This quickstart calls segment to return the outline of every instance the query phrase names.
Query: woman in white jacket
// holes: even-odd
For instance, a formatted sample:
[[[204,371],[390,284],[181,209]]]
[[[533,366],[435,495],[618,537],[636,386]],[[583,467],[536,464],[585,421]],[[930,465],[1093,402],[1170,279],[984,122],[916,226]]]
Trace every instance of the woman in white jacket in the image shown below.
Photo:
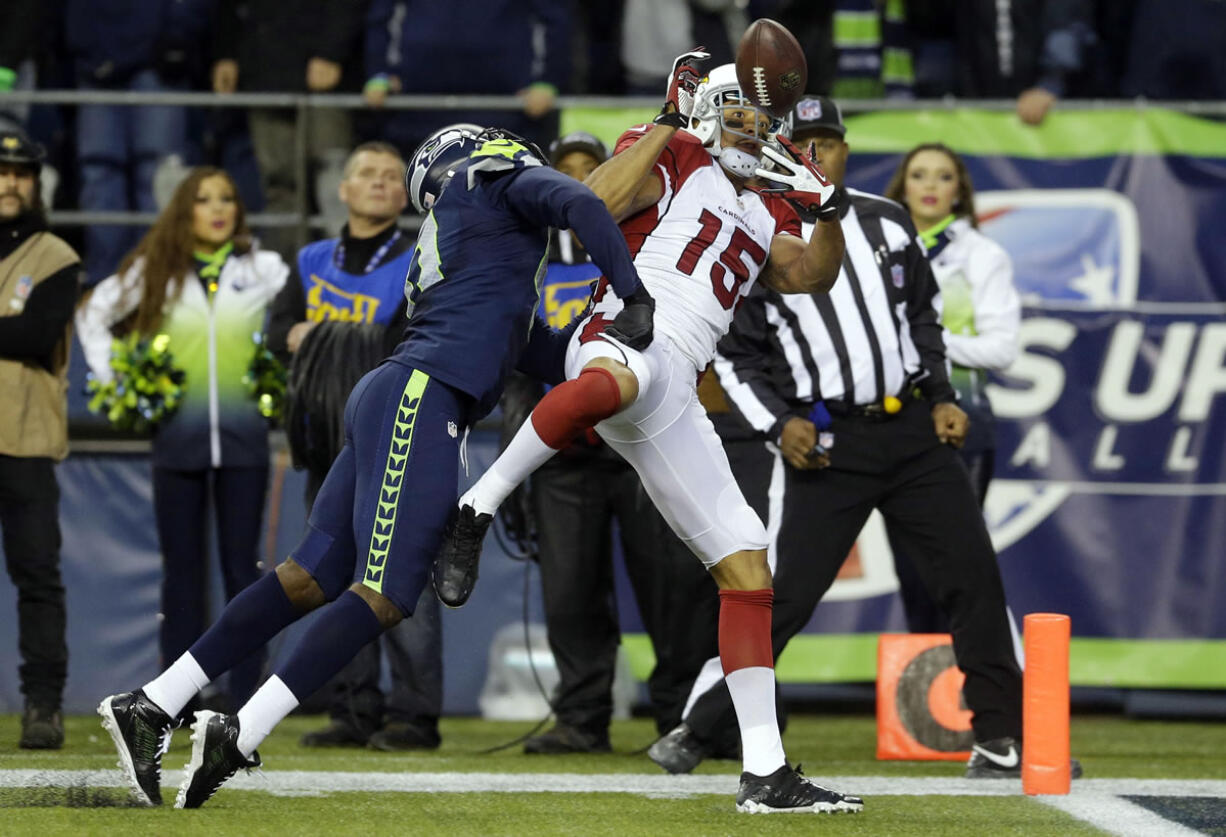
[[[112,377],[109,361],[112,336],[135,330],[147,337],[165,333],[175,366],[185,371],[184,393],[177,411],[155,428],[153,442],[153,499],[164,570],[161,605],[160,648],[163,664],[179,657],[209,624],[206,608],[208,538],[206,529],[210,493],[216,517],[216,533],[226,598],[231,598],[258,577],[258,545],[269,472],[268,427],[242,380],[257,350],[252,336],[263,329],[266,308],[287,280],[289,269],[279,254],[254,248],[235,186],[224,170],[197,167],[185,179],[148,233],[124,260],[117,273],[101,282],[76,314],[76,328],[91,372],[104,382]],[[254,659],[231,675],[230,694],[239,706],[255,687],[262,661]]]
[[[1021,306],[1013,281],[1013,264],[1006,250],[978,230],[974,207],[974,188],[963,160],[953,151],[940,143],[918,145],[907,154],[888,187],[885,195],[904,204],[928,250],[929,260],[940,288],[946,353],[952,366],[951,381],[959,392],[960,405],[971,417],[971,429],[962,451],[982,505],[993,472],[995,441],[994,417],[985,392],[989,372],[1005,370],[1017,356]]]
[[[1003,248],[978,230],[974,204],[974,187],[964,162],[958,154],[939,142],[918,145],[905,156],[887,188],[886,196],[905,205],[928,251],[931,266],[939,286],[946,353],[951,365],[950,379],[959,396],[959,404],[970,419],[970,430],[960,452],[982,507],[993,474],[995,455],[995,420],[985,389],[990,372],[1004,370],[1017,358],[1021,305],[1013,281],[1012,260]],[[930,598],[908,560],[895,549],[895,563],[909,628],[916,632],[948,632],[946,619]]]

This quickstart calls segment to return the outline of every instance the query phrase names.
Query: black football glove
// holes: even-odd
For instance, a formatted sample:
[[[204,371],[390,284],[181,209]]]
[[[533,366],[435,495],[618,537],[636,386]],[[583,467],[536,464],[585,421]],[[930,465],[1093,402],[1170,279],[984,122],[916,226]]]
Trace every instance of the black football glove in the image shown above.
[[[840,209],[841,191],[828,179],[816,160],[806,155],[784,136],[778,136],[777,141],[788,155],[781,154],[769,145],[763,148],[762,155],[783,171],[760,168],[755,171],[758,176],[783,185],[779,187],[759,190],[769,194],[778,194],[791,202],[800,210],[824,221],[836,220]]]
[[[666,101],[659,114],[653,121],[658,124],[664,124],[679,128],[688,127],[694,106],[694,94],[703,74],[699,66],[711,57],[701,46],[683,54],[675,59],[667,93]]]
[[[653,338],[653,320],[655,301],[641,285],[636,292],[623,300],[624,307],[604,330],[607,335],[637,351],[642,351],[649,346]]]

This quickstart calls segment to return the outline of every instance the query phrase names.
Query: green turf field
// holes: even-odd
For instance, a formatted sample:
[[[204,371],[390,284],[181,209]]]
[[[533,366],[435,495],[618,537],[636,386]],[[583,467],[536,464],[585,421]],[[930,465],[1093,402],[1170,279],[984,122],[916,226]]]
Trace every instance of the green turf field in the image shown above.
[[[1200,833],[1226,834],[1226,724],[1132,721],[1108,715],[1073,718],[1072,747],[1091,781],[1074,783],[1074,794],[1053,804],[1022,796],[1019,782],[957,782],[962,767],[955,763],[877,762],[874,757],[875,724],[868,716],[795,716],[784,739],[791,758],[804,763],[807,775],[866,798],[865,812],[857,815],[753,817],[735,814],[732,797],[740,764],[716,761],[701,764],[694,777],[668,778],[640,753],[654,738],[648,721],[618,722],[611,733],[615,754],[605,756],[527,757],[516,747],[488,755],[479,752],[524,734],[533,725],[447,718],[442,725],[443,747],[435,753],[398,755],[361,750],[306,750],[296,743],[301,733],[324,723],[322,718],[290,717],[261,748],[265,776],[238,776],[200,811],[129,808],[109,738],[93,717],[68,718],[68,741],[63,751],[40,753],[17,750],[18,716],[0,716],[0,834],[481,834],[685,834],[704,835],[821,832],[852,835],[921,835],[1163,833],[1166,821],[1146,811],[1163,806],[1201,810]],[[173,800],[178,771],[188,759],[188,733],[180,730],[165,761],[167,803]],[[1170,834],[1198,833],[1170,821]],[[1117,783],[1119,779],[1164,781]]]

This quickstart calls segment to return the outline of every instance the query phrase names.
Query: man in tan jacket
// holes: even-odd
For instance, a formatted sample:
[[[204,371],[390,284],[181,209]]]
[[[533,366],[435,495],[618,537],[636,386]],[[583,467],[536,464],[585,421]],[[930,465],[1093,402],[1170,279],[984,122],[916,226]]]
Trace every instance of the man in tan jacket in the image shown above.
[[[70,326],[79,288],[80,260],[71,247],[48,231],[38,188],[42,148],[17,131],[0,131],[0,394],[0,530],[8,573],[18,592],[19,647],[22,660],[19,672],[25,702],[20,747],[36,749],[61,748],[64,736],[60,707],[67,669],[65,634],[65,596],[59,569],[60,531],[58,517],[59,492],[53,465],[67,455],[66,395]]]

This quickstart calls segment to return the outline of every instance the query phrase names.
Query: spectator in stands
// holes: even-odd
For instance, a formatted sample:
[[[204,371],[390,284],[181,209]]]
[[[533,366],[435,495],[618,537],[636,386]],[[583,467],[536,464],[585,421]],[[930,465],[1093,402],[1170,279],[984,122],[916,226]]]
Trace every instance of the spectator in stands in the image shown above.
[[[1128,59],[1122,83],[1122,94],[1129,97],[1141,96],[1157,99],[1226,99],[1226,49],[1223,44],[1226,33],[1226,3],[1216,0],[1132,0],[1136,6],[1128,53]]]
[[[66,44],[79,90],[127,90],[143,92],[167,92],[187,90],[192,61],[208,26],[211,0],[149,0],[141,5],[139,14],[131,0],[67,0],[62,19]],[[152,106],[82,105],[77,112],[76,134],[80,173],[79,207],[86,211],[157,211],[152,187],[157,165],[173,154],[184,158],[187,142],[187,112],[182,106]],[[107,275],[137,240],[137,228],[90,224],[85,231],[85,260],[90,284]]]
[[[60,706],[67,672],[65,592],[59,566],[61,538],[58,511],[59,492],[53,464],[68,455],[66,390],[71,319],[78,293],[79,258],[67,244],[48,231],[38,186],[43,150],[16,130],[0,132],[0,392],[5,393],[0,402],[0,526],[8,574],[17,590],[17,618],[21,664],[18,672],[25,700],[20,747],[36,749],[59,749],[65,740]]]
[[[0,94],[13,90],[17,86],[24,67],[29,67],[29,60],[34,57],[40,34],[47,18],[47,4],[41,0],[10,0],[4,15],[4,25],[0,27]],[[0,106],[0,128],[16,128],[24,121],[24,108]]]
[[[757,0],[748,6],[755,17],[770,17],[784,25],[797,39],[806,56],[808,75],[806,89],[824,95],[834,94],[844,98],[906,98],[912,96],[914,79],[908,21],[913,3],[909,0]]]
[[[831,89],[834,96],[842,98],[909,98],[913,95],[914,75],[909,40],[907,34],[907,4],[901,0],[836,0],[833,13],[832,30],[836,69]]]
[[[307,468],[307,510],[312,507],[322,482],[343,444],[343,414],[348,395],[361,376],[380,363],[400,341],[406,325],[405,279],[412,261],[414,237],[402,233],[396,221],[408,202],[402,155],[389,143],[369,142],[356,147],[347,160],[338,194],[349,214],[340,236],[309,244],[298,253],[297,268],[271,306],[268,345],[290,368],[287,433],[297,466]],[[300,740],[304,746],[368,746],[380,750],[433,749],[439,746],[438,722],[442,701],[442,654],[439,603],[431,588],[423,593],[413,614],[364,648],[328,685],[330,726],[308,733]],[[391,689],[386,698],[380,688],[382,649],[390,661]]]
[[[736,46],[748,25],[744,3],[727,0],[625,0],[622,18],[621,58],[625,68],[629,94],[655,96],[669,85],[668,71],[676,55],[686,52],[696,44],[702,44],[704,51],[710,54],[710,67],[733,62]]]
[[[924,95],[939,95],[942,91],[968,98],[1015,98],[1017,115],[1028,124],[1040,124],[1059,97],[1096,98],[1118,96],[1118,83],[1123,65],[1123,45],[1130,27],[1133,0],[1016,0],[1004,4],[991,0],[971,0],[955,3],[950,0],[915,0],[907,6],[908,24],[916,40],[917,74],[921,77]],[[936,67],[931,60],[933,55],[941,56]]]
[[[182,401],[176,412],[157,426],[153,439],[153,499],[163,563],[160,640],[162,662],[179,657],[207,627],[207,519],[211,493],[225,593],[228,600],[259,576],[258,546],[268,478],[269,460],[267,423],[242,381],[257,350],[251,336],[261,330],[267,306],[285,283],[289,269],[278,254],[254,246],[234,184],[225,171],[198,167],[182,182],[152,228],[120,264],[118,272],[101,282],[76,315],[79,336],[91,371],[100,381],[112,379],[109,358],[113,331],[135,330],[146,337],[167,334],[169,352],[186,376]],[[239,706],[255,688],[263,660],[253,654],[230,679],[230,696]]]
[[[221,0],[211,84],[215,92],[356,92],[360,86],[360,36],[366,0]],[[267,212],[296,213],[303,198],[299,192],[299,173],[295,171],[296,111],[284,108],[253,108],[248,114],[250,132],[262,179]],[[321,167],[331,151],[343,157],[352,146],[351,119],[345,110],[314,108],[305,126],[308,157],[313,167]],[[293,230],[278,227],[262,234],[267,246],[288,257],[304,243]]]
[[[63,56],[62,22],[56,12],[63,5],[42,0],[9,0],[3,6],[3,24],[0,28],[0,130],[16,130],[44,148],[45,155],[40,166],[40,181],[44,212],[51,212],[58,187],[65,178],[71,178],[74,206],[78,163],[75,145],[65,125],[65,109],[59,105],[18,102],[2,94],[11,91],[32,91],[38,88],[72,88],[75,83],[75,74]],[[81,234],[74,229],[70,237],[78,251]]]
[[[568,87],[570,71],[571,12],[568,3],[500,0],[441,2],[437,0],[372,0],[366,23],[365,55],[367,78],[363,95],[372,106],[381,107],[389,93],[516,95],[522,102],[521,110],[457,110],[393,111],[386,115],[379,135],[408,153],[438,128],[457,121],[498,125],[546,147],[558,133],[557,94]]]
[[[624,0],[607,0],[598,4],[577,3],[573,5],[574,19],[573,37],[577,62],[572,78],[571,92],[580,95],[622,95],[626,93],[625,74],[620,57],[621,41],[621,23]]]
[[[46,5],[38,0],[13,0],[13,5],[5,12],[5,26],[0,27],[0,92],[7,92],[13,89],[21,65],[29,55],[42,12]]]

